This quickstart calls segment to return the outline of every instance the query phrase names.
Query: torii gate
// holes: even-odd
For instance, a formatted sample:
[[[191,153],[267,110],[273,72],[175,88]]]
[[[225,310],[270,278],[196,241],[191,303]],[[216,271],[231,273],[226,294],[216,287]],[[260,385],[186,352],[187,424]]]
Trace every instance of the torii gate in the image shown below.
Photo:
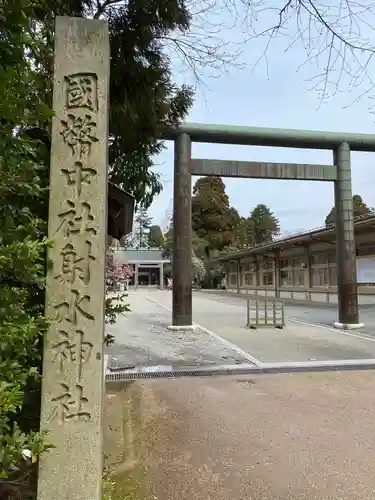
[[[286,129],[280,129],[187,123],[177,127],[171,127],[164,131],[161,138],[175,142],[174,176],[174,200],[173,219],[174,223],[173,270],[173,296],[172,329],[193,329],[192,314],[191,248],[192,241],[191,218],[191,175],[214,175],[226,177],[334,181],[336,217],[337,285],[338,295],[338,321],[334,323],[334,327],[350,329],[364,326],[359,320],[356,269],[356,254],[354,234],[350,159],[350,151],[375,152],[375,135]],[[330,165],[312,165],[191,159],[191,146],[193,141],[203,143],[214,143],[238,145],[319,149],[332,150],[334,162]]]

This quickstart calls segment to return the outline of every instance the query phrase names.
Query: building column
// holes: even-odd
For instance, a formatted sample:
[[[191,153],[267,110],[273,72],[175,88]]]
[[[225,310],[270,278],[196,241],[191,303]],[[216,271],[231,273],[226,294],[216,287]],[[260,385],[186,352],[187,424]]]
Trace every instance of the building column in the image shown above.
[[[305,287],[309,289],[313,288],[312,269],[312,257],[309,246],[307,246],[306,249],[307,258],[306,260],[306,264],[305,283]]]
[[[173,279],[172,302],[172,324],[171,329],[176,330],[193,329],[192,314],[192,261],[191,257],[192,235],[191,212],[191,176],[190,172],[191,152],[191,139],[189,135],[185,133],[181,133],[175,140],[174,161],[174,194],[173,225],[173,250],[172,273]]]
[[[354,230],[350,159],[350,149],[348,143],[342,142],[334,152],[334,163],[337,169],[337,179],[334,184],[336,221],[336,254],[337,276],[338,308],[338,321],[334,323],[334,327],[347,329],[358,328],[364,325],[359,320],[356,267],[356,252]]]
[[[275,288],[275,296],[276,298],[280,298],[280,250],[276,250],[275,252],[274,259],[274,268]]]
[[[241,278],[241,267],[240,262],[241,261],[237,260],[236,265],[236,282],[237,294],[240,294]]]
[[[139,265],[137,264],[135,264],[134,281],[134,287],[137,288],[138,286],[138,269]]]
[[[224,272],[225,288],[227,289],[230,285],[230,270],[229,266],[227,262],[225,262],[223,266],[224,268]]]
[[[256,283],[256,287],[258,290],[261,285],[260,266],[258,256],[255,256],[255,265]]]
[[[304,279],[304,285],[306,290],[305,294],[306,296],[306,300],[311,300],[311,288],[313,287],[312,272],[312,256],[310,250],[310,246],[306,244],[305,249],[306,263],[306,267]]]
[[[160,263],[159,265],[160,275],[160,288],[161,290],[164,289],[164,263]]]

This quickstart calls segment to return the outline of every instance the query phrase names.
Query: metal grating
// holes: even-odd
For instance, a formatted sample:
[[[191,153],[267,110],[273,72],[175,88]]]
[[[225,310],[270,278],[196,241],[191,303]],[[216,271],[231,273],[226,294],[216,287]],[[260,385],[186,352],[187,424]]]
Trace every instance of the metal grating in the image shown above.
[[[134,370],[111,372],[107,373],[105,378],[106,382],[117,382],[130,380],[143,379],[175,378],[184,377],[203,377],[240,375],[275,374],[309,372],[339,371],[370,370],[375,370],[375,360],[367,362],[366,360],[348,361],[347,360],[334,362],[319,362],[315,363],[311,362],[301,363],[284,363],[264,364],[259,366],[251,365],[238,365],[207,367],[173,369],[173,367],[156,369],[153,367],[145,367]]]

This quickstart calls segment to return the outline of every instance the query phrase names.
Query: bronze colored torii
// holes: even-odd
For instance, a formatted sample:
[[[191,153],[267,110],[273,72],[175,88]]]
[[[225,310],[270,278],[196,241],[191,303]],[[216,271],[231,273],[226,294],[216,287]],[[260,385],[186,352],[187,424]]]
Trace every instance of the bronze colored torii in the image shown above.
[[[369,134],[339,133],[331,132],[215,125],[186,123],[180,126],[166,129],[162,135],[163,139],[174,141],[175,147],[174,163],[173,256],[173,299],[172,328],[181,329],[192,327],[192,297],[191,252],[192,237],[191,220],[191,175],[216,175],[226,177],[241,177],[333,181],[336,213],[337,288],[338,294],[338,320],[334,326],[341,328],[356,328],[363,326],[359,321],[356,269],[356,254],[354,234],[350,159],[350,151],[375,152],[375,135]],[[218,160],[191,160],[191,142],[315,149],[331,150],[333,154],[333,165],[310,165],[245,162],[225,162]]]

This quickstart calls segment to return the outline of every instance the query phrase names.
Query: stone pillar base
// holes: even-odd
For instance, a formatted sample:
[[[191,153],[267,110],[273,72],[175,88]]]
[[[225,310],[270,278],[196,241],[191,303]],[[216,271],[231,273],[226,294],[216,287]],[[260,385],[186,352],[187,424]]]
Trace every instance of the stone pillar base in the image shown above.
[[[338,329],[351,330],[362,328],[364,325],[364,323],[359,323],[349,324],[337,322],[334,322],[333,326]]]
[[[171,325],[167,327],[168,330],[177,331],[192,331],[196,329],[197,329],[197,325]]]

